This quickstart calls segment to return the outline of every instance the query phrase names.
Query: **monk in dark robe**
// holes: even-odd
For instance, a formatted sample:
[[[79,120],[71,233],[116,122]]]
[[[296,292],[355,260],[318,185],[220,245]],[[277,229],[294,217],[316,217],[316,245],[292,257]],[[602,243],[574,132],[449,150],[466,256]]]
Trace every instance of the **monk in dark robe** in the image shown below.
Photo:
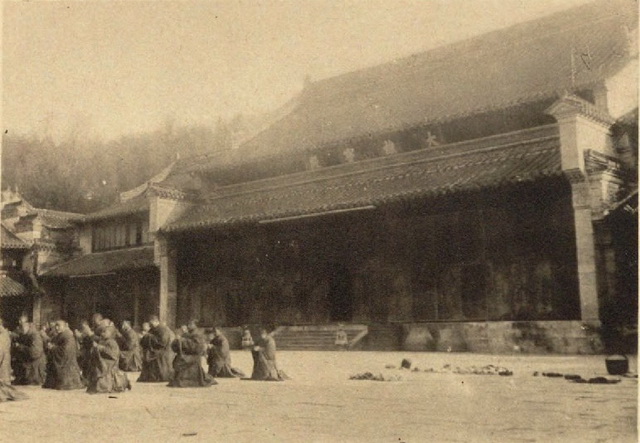
[[[2,320],[0,318],[0,380],[8,384],[11,384],[12,369],[11,364],[11,335],[10,331],[5,328]]]
[[[175,355],[171,347],[174,336],[171,330],[164,325],[160,324],[159,320],[157,316],[152,316],[149,321],[151,328],[141,341],[144,357],[141,374],[137,381],[142,382],[167,382],[173,379],[173,368],[172,364]]]
[[[104,317],[99,313],[94,313],[92,316],[91,320],[91,324],[90,326],[93,331],[96,331],[104,322]]]
[[[15,377],[14,384],[19,385],[41,385],[44,383],[46,374],[46,356],[42,336],[35,326],[27,321],[21,321],[19,327],[17,336],[14,341],[14,348],[15,360],[14,373]]]
[[[25,399],[28,397],[24,393],[19,391],[11,385],[11,336],[9,331],[5,329],[3,321],[0,318],[0,402]]]
[[[62,390],[84,389],[85,385],[77,359],[77,343],[73,333],[68,327],[66,321],[58,320],[55,325],[57,334],[52,339],[48,346],[48,370],[43,388]]]
[[[174,351],[176,355],[173,362],[174,376],[168,386],[173,387],[207,387],[217,383],[210,375],[205,372],[202,366],[202,358],[205,354],[206,350],[206,341],[203,333],[198,330],[197,325],[195,321],[190,321],[187,327],[189,329],[175,340],[172,345]]]
[[[115,338],[115,327],[108,326],[101,329],[101,335],[98,341],[93,343],[92,349],[90,355],[90,363],[88,377],[87,393],[102,393],[123,392],[128,389],[131,390],[131,385],[125,373],[120,370],[118,366],[120,355],[120,350]]]
[[[90,357],[93,345],[97,338],[89,325],[88,321],[84,320],[81,324],[81,329],[74,332],[77,339],[79,349],[78,360],[81,371],[84,377],[87,378],[90,371]]]
[[[213,377],[229,378],[236,377],[245,377],[243,372],[231,366],[230,346],[227,338],[223,335],[221,330],[219,327],[215,327],[213,331],[213,337],[208,346],[208,354],[207,358],[208,368],[208,373]]]
[[[276,344],[274,338],[268,334],[267,329],[261,329],[260,334],[261,337],[258,345],[253,347],[252,354],[254,362],[253,372],[252,372],[251,380],[277,381],[282,381],[289,378],[283,372],[278,369],[276,361]]]
[[[123,371],[132,372],[139,372],[142,368],[142,353],[140,345],[140,337],[136,331],[131,326],[130,322],[124,321],[122,325],[119,343],[121,352],[119,366]]]

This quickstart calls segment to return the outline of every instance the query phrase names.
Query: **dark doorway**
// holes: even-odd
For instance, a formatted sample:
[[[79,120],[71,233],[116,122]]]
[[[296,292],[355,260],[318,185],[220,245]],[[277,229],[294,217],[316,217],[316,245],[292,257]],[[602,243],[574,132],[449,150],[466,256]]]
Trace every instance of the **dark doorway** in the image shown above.
[[[353,288],[351,274],[345,266],[339,265],[335,265],[330,268],[330,284],[329,288],[330,316],[331,321],[347,322],[352,320],[353,312]]]
[[[4,297],[0,299],[0,316],[4,321],[5,327],[11,330],[15,329],[17,327],[19,319],[21,315],[26,315],[31,319],[32,303],[32,298],[24,293],[23,295]]]
[[[105,318],[111,320],[114,324],[119,325],[122,319],[118,318],[116,305],[110,296],[109,298],[96,301],[95,313],[99,313]]]

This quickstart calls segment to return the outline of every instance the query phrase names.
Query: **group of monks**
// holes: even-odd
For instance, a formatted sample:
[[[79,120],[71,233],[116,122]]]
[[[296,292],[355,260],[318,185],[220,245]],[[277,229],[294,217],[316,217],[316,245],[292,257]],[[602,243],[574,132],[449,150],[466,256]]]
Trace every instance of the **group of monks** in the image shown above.
[[[158,316],[151,316],[148,323],[143,324],[141,333],[137,332],[127,320],[122,323],[120,330],[109,320],[95,313],[90,321],[83,321],[79,329],[72,331],[63,319],[44,325],[40,330],[24,316],[20,318],[18,328],[12,332],[6,329],[0,319],[0,401],[23,399],[24,395],[11,385],[39,385],[45,388],[61,390],[84,389],[89,393],[104,393],[123,392],[132,388],[126,372],[140,372],[137,382],[166,382],[171,387],[204,387],[216,384],[215,377],[238,377],[242,379],[280,381],[288,377],[276,366],[276,342],[266,329],[261,329],[259,343],[254,343],[249,330],[245,329],[242,341],[244,348],[251,349],[254,363],[251,377],[246,379],[243,372],[231,366],[230,346],[220,327],[215,327],[207,337],[194,319],[175,332],[160,322]],[[203,362],[206,358],[208,371],[204,371]]]
[[[166,326],[160,323],[157,317],[153,316],[149,322],[150,328],[140,341],[143,356],[141,373],[138,382],[168,382],[170,387],[202,387],[217,384],[215,378],[237,377],[245,379],[245,373],[231,366],[230,346],[220,327],[214,327],[208,338],[193,319],[175,334]],[[275,340],[268,333],[266,329],[260,329],[260,344],[254,344],[251,338],[251,345],[246,345],[246,339],[242,339],[246,347],[251,347],[254,361],[254,366],[250,380],[259,380],[280,381],[287,378],[285,374],[277,368]],[[209,370],[205,372],[202,362],[205,357]],[[247,328],[244,335],[250,334]]]

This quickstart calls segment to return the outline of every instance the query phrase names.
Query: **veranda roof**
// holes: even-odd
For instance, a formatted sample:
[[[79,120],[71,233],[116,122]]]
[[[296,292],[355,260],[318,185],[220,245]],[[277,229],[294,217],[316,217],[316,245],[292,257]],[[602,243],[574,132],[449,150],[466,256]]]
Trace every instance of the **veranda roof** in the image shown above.
[[[279,218],[379,205],[404,199],[423,198],[468,190],[488,188],[513,183],[525,182],[562,174],[557,126],[553,125],[514,134],[442,146],[437,148],[370,160],[219,188],[208,195],[208,203],[189,212],[182,218],[164,227],[163,231],[182,231],[200,228],[217,227],[250,222],[262,222]]]
[[[0,274],[0,297],[9,297],[20,296],[26,294],[27,292],[26,288],[20,283],[5,274]]]
[[[30,247],[27,243],[18,237],[12,232],[2,223],[1,225],[0,240],[0,244],[2,249],[29,249]]]
[[[74,277],[102,275],[113,273],[120,271],[150,267],[154,266],[154,246],[145,246],[143,247],[131,248],[87,254],[53,267],[44,273],[42,277]]]

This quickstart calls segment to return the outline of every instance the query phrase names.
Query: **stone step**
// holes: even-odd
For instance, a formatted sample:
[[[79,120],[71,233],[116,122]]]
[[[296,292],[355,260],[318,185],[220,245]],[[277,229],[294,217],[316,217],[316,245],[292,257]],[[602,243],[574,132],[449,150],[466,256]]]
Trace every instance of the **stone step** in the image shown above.
[[[274,336],[279,349],[312,350],[336,350],[340,348],[335,345],[336,334],[340,327],[336,325],[320,325],[316,326],[309,325],[305,326],[290,326],[279,329]],[[367,327],[363,325],[346,325],[342,328],[345,332],[350,343],[367,331]]]

